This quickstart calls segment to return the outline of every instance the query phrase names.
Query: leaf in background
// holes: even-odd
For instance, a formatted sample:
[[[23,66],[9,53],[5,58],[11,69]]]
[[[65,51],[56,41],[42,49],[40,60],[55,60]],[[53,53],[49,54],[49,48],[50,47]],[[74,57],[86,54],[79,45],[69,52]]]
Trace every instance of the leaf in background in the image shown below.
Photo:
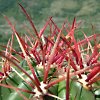
[[[58,84],[55,85],[49,88],[50,93],[54,95],[58,95],[58,91],[57,93],[58,89]]]
[[[11,93],[13,90],[0,86],[0,100],[7,100],[7,98]],[[4,82],[1,82],[5,84],[6,84],[5,80]]]
[[[9,95],[7,100],[22,100],[22,96],[21,98],[18,93],[15,91],[13,92]],[[27,89],[27,87],[21,82],[18,86],[18,88]],[[21,92],[22,94],[29,98],[30,94],[29,94],[25,92]]]
[[[90,91],[83,88],[80,83],[72,81],[70,87],[70,100],[95,100],[95,98],[94,94]]]
[[[3,87],[0,88],[1,90],[0,91],[1,97],[0,95],[0,100],[23,100],[21,96],[18,94],[21,92],[21,94],[22,94],[29,98],[29,97],[31,94],[30,93],[22,92],[21,91],[19,93],[12,89],[7,88]],[[9,77],[5,80],[7,81],[3,80],[3,84],[5,84],[9,83],[13,86],[21,89],[32,91],[30,86],[28,84],[27,86],[27,82],[26,84],[20,77],[19,79],[19,76],[14,73],[11,73],[10,75],[10,79]],[[23,77],[26,77],[26,80],[30,80],[24,75]],[[23,76],[23,73],[19,73],[22,74]],[[31,73],[30,71],[29,73]],[[6,97],[5,95],[6,93]]]
[[[64,81],[60,82],[58,84],[58,97],[62,98],[64,100],[66,99],[66,82]]]

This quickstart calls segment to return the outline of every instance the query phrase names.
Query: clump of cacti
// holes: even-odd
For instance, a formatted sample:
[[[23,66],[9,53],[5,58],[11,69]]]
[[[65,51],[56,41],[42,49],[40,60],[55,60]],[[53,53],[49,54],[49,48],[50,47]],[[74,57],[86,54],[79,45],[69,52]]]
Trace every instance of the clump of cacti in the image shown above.
[[[84,34],[84,39],[82,40],[77,41],[75,37],[75,30],[77,30],[80,23],[76,23],[76,19],[75,17],[72,24],[73,25],[69,24],[68,20],[65,20],[61,28],[58,27],[55,22],[54,22],[52,17],[49,18],[46,23],[40,31],[41,32],[38,32],[31,18],[21,4],[19,4],[23,12],[26,16],[32,27],[34,35],[28,30],[28,34],[29,35],[25,34],[25,37],[21,37],[19,32],[17,31],[15,27],[11,22],[6,16],[4,16],[11,28],[13,32],[11,39],[9,39],[7,46],[2,46],[6,49],[0,50],[1,63],[0,67],[0,76],[1,96],[0,98],[3,100],[84,100],[99,100],[100,98],[100,92],[99,88],[100,82],[99,83],[100,77],[100,63],[99,58],[100,54],[99,51],[100,45],[98,41],[100,34],[96,34],[96,33],[92,35],[87,37],[85,33],[82,31],[83,36]],[[19,51],[15,50],[13,47],[14,36],[15,36],[19,44],[19,46],[21,50]],[[46,30],[49,26],[50,32],[46,31]],[[94,41],[94,45],[91,44],[91,41]],[[48,32],[45,36],[44,32]],[[5,96],[6,92],[7,94],[5,98]]]

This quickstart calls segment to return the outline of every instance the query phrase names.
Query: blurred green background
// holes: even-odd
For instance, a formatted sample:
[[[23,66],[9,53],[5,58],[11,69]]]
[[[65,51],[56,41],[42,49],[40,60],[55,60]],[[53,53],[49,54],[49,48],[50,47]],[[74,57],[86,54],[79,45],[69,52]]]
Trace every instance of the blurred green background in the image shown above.
[[[81,28],[87,32],[87,34],[91,34],[92,33],[91,28],[92,24],[94,26],[95,32],[100,32],[100,0],[0,0],[0,35],[0,44],[5,44],[8,40],[11,34],[12,34],[11,30],[6,21],[3,17],[3,15],[5,15],[15,24],[18,31],[18,32],[23,33],[25,33],[23,26],[24,24],[30,27],[29,23],[28,22],[22,12],[18,4],[19,1],[29,13],[31,16],[39,32],[40,27],[41,29],[42,27],[48,18],[48,17],[53,16],[54,21],[59,25],[57,26],[61,26],[61,25],[66,18],[68,18],[68,19],[71,23],[74,17],[77,17],[77,21],[81,20],[84,23],[81,26]],[[78,36],[79,37],[81,37],[80,33]]]

